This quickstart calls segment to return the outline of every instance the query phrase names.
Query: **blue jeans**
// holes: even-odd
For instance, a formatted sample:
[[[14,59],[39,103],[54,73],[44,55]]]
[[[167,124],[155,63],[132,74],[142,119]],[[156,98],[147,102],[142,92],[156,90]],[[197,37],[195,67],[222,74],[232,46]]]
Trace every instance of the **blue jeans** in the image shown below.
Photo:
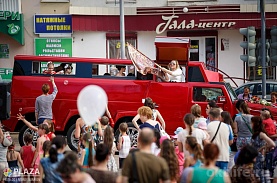
[[[45,119],[48,119],[46,118],[39,118],[37,122],[38,124],[39,125],[43,123]]]
[[[228,169],[228,162],[226,161],[217,161],[216,164],[217,167],[225,171],[229,170]]]

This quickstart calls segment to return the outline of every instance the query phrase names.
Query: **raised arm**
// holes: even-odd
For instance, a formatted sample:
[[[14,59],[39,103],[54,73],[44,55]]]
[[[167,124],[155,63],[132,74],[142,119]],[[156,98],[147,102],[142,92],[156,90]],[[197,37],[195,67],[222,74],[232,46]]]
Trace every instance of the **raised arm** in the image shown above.
[[[139,125],[138,127],[137,121],[140,117],[140,115],[138,113],[132,120],[132,122],[137,129],[139,130]]]
[[[162,126],[165,131],[165,126],[166,128],[165,122],[162,116],[158,110],[156,110],[157,114],[157,116],[162,125]]]
[[[38,131],[38,128],[32,125],[32,123],[31,123],[25,119],[25,117],[21,115],[21,113],[17,114],[17,119],[23,121],[26,125],[26,126],[34,131]]]
[[[260,134],[260,138],[266,141],[267,144],[269,148],[271,148],[275,147],[275,144],[273,140],[268,137],[265,133],[261,132]]]
[[[78,118],[76,121],[75,128],[75,135],[74,133],[75,137],[76,138],[78,138],[76,139],[80,138],[81,128],[81,124],[82,126],[83,122],[82,118]]]
[[[50,80],[52,83],[53,89],[53,93],[51,95],[53,98],[54,100],[58,92],[58,90],[54,80],[54,77],[52,76],[51,75]]]

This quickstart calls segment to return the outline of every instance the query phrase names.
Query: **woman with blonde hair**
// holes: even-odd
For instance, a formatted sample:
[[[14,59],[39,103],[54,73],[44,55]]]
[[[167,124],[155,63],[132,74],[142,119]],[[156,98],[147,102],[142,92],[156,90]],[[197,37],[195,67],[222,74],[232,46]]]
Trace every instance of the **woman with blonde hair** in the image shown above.
[[[166,77],[162,80],[164,80],[168,82],[180,82],[184,81],[183,73],[181,69],[177,60],[172,60],[168,65],[168,69],[161,67],[160,68],[162,71],[166,73],[165,76]]]
[[[206,120],[208,120],[202,116],[201,113],[201,108],[198,104],[194,104],[193,106],[192,104],[191,110],[191,114],[193,114],[195,118],[194,125],[195,128],[198,128],[198,123],[202,121],[204,121],[206,124]]]

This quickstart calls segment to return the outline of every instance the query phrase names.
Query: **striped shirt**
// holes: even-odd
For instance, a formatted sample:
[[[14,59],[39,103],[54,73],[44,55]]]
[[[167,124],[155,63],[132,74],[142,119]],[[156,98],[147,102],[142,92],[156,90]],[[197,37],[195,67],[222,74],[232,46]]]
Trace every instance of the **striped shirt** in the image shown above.
[[[52,105],[53,101],[55,98],[58,92],[58,91],[57,87],[52,88],[54,89],[53,93],[49,95],[42,95],[36,98],[35,107],[35,112],[38,113],[38,119],[43,118],[49,119],[53,119],[52,109]]]

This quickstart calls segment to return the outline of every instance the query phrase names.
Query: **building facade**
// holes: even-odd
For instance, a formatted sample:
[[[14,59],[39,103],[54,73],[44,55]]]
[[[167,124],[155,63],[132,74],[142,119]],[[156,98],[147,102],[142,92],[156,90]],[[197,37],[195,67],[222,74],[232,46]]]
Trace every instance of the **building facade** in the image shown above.
[[[144,0],[126,0],[124,4],[125,18],[125,40],[135,46],[143,53],[155,61],[156,55],[154,40],[156,36],[190,37],[191,41],[190,56],[190,61],[200,61],[205,63],[208,69],[223,72],[228,76],[233,78],[234,83],[227,79],[233,86],[242,84],[247,79],[253,80],[261,78],[261,70],[260,65],[257,61],[256,67],[248,67],[239,57],[245,52],[240,46],[240,42],[244,41],[244,36],[240,34],[239,29],[254,25],[257,34],[256,39],[260,39],[261,25],[261,18],[260,14],[257,10],[257,1],[235,0],[231,2],[224,0],[200,0],[196,1],[186,0],[158,0],[154,1]],[[50,37],[61,38],[60,34],[34,34],[34,14],[68,14],[72,16],[72,34],[61,36],[72,38],[72,56],[83,57],[116,58],[120,58],[120,31],[119,4],[118,0],[105,0],[101,1],[97,0],[43,0],[36,2],[29,0],[25,0],[21,2],[22,6],[21,10],[24,16],[24,30],[25,44],[21,45],[16,42],[7,35],[0,33],[0,44],[5,44],[9,45],[9,58],[0,58],[0,68],[12,68],[14,54],[36,54],[37,47],[34,43],[36,38],[41,37],[46,38]],[[273,0],[271,1],[266,1],[266,38],[270,41],[271,37],[270,32],[271,27],[277,24],[277,2]],[[268,79],[276,79],[276,67],[269,64],[267,70]],[[110,67],[96,68],[100,74],[101,70],[110,71]]]

